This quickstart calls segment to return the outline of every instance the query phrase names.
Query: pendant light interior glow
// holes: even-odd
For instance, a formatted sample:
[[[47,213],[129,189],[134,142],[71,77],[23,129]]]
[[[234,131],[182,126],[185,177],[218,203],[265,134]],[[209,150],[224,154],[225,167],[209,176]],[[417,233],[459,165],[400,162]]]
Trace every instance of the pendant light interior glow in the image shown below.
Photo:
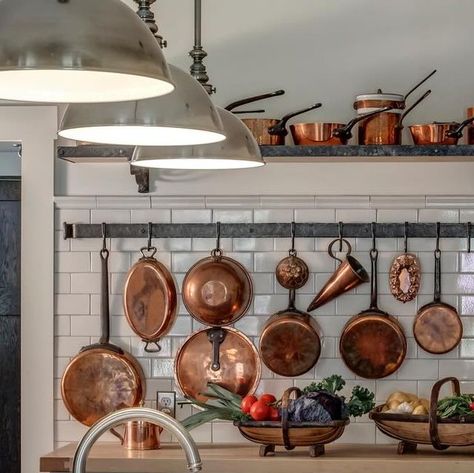
[[[220,142],[226,138],[220,116],[205,90],[191,75],[174,66],[170,65],[171,76],[177,88],[172,93],[161,97],[146,100],[101,104],[73,104],[69,106],[63,118],[58,134],[65,138],[87,142],[122,145],[167,146],[178,146]]]
[[[0,98],[10,100],[56,103],[105,102],[141,99],[169,94],[174,88],[167,65],[161,49],[145,24],[121,0],[0,0]]]
[[[132,165],[141,167],[171,169],[208,170],[238,169],[259,167],[265,164],[262,158],[258,144],[248,128],[243,124],[241,120],[227,110],[217,108],[222,121],[227,139],[219,143],[196,146],[170,147],[137,147],[132,157]]]

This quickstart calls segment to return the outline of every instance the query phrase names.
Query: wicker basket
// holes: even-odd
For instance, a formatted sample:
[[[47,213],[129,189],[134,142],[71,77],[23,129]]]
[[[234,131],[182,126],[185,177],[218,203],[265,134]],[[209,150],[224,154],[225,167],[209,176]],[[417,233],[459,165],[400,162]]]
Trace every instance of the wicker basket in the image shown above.
[[[309,447],[310,457],[317,457],[324,454],[324,445],[334,441],[340,437],[344,431],[345,426],[349,424],[349,420],[332,421],[331,423],[325,424],[310,422],[297,423],[288,421],[288,405],[290,398],[296,399],[303,393],[297,388],[289,388],[284,394],[282,398],[281,413],[281,422],[265,421],[260,422],[256,421],[240,422],[233,423],[239,428],[242,435],[247,439],[256,443],[262,444],[259,454],[261,456],[274,455],[276,446],[283,446],[287,450],[292,450],[296,447],[305,446]]]
[[[437,416],[437,408],[440,389],[446,382],[451,382],[454,395],[460,395],[460,385],[458,380],[452,376],[441,380],[434,384],[431,394],[429,415],[417,416],[406,414],[392,414],[382,412],[383,405],[377,407],[368,415],[376,424],[379,430],[390,437],[399,440],[398,453],[402,454],[415,452],[418,444],[426,444],[431,445],[438,450],[444,450],[452,446],[469,446],[474,445],[474,417],[461,417],[442,419]]]

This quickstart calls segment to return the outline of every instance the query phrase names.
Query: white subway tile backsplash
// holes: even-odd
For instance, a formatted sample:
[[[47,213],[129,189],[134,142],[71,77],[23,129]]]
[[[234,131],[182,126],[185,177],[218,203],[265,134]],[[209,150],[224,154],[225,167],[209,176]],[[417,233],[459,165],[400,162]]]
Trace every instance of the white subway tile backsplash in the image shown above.
[[[70,250],[71,240],[65,240],[64,237],[64,231],[62,230],[56,230],[55,233],[55,251],[58,252],[66,252]]]
[[[55,230],[63,230],[63,223],[91,223],[91,211],[84,209],[57,209],[55,212]]]
[[[82,346],[98,341],[100,334],[100,258],[101,239],[63,240],[59,223],[64,217],[70,222],[88,220],[125,223],[200,222],[290,222],[294,220],[316,222],[370,222],[377,218],[379,222],[416,221],[420,213],[423,221],[474,221],[473,198],[452,198],[416,196],[289,196],[146,197],[130,197],[59,199],[56,208],[55,353],[55,399],[60,400],[60,378],[71,357],[77,354]],[[379,306],[397,316],[407,335],[408,354],[405,362],[396,374],[377,382],[359,379],[347,369],[339,354],[339,339],[345,324],[351,317],[370,305],[370,284],[364,284],[311,313],[320,327],[322,335],[322,354],[315,368],[297,379],[278,377],[263,365],[259,392],[269,391],[279,394],[292,385],[303,387],[313,380],[336,373],[344,376],[347,382],[344,394],[349,396],[353,385],[360,384],[376,391],[377,402],[383,402],[392,391],[401,390],[426,395],[437,377],[455,374],[463,379],[468,390],[474,383],[474,259],[464,252],[467,245],[466,238],[441,240],[443,281],[443,301],[459,307],[464,328],[464,338],[458,348],[442,356],[429,354],[418,347],[413,337],[412,326],[417,309],[433,299],[433,261],[434,239],[410,238],[408,250],[418,254],[424,275],[421,290],[416,302],[404,304],[397,302],[389,292],[387,273],[394,257],[403,251],[403,239],[379,239]],[[107,239],[111,253],[109,263],[110,275],[111,341],[137,357],[147,376],[146,405],[154,406],[157,391],[177,389],[173,381],[173,365],[176,352],[190,333],[204,327],[188,315],[180,296],[179,315],[173,328],[161,341],[161,353],[151,354],[144,352],[144,344],[128,325],[123,312],[123,286],[129,269],[140,257],[139,249],[147,243],[144,239]],[[235,327],[248,335],[258,348],[260,333],[270,315],[288,306],[288,291],[277,284],[274,272],[279,261],[287,255],[292,240],[288,238],[223,239],[221,243],[226,255],[241,261],[250,270],[254,285],[254,300],[247,314],[236,323]],[[314,296],[335,270],[337,263],[326,254],[331,238],[296,238],[296,247],[299,256],[306,261],[310,269],[309,283],[297,291],[296,306],[304,311]],[[215,238],[157,239],[152,242],[159,249],[156,258],[171,268],[179,287],[189,268],[200,259],[208,257],[215,244]],[[242,442],[243,438],[231,423],[217,422],[195,431],[196,439],[207,442]],[[350,425],[340,442],[386,443],[387,438],[375,432],[374,424],[365,416]],[[61,404],[57,401],[55,407],[56,443],[78,440],[80,433]],[[350,239],[355,257],[369,270],[370,239]],[[187,408],[178,412],[181,420],[192,412]]]
[[[91,209],[96,208],[97,204],[97,197],[93,196],[92,197],[86,196],[54,196],[55,209]]]
[[[426,206],[436,208],[474,208],[474,196],[426,196]]]

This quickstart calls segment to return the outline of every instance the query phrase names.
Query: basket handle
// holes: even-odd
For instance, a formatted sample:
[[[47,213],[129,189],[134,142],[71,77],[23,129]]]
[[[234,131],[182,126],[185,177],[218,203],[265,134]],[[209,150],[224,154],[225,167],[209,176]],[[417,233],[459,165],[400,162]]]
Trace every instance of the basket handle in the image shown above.
[[[435,449],[440,450],[444,450],[450,447],[442,444],[439,437],[438,424],[437,409],[440,391],[441,387],[446,383],[451,382],[453,394],[459,396],[461,392],[460,389],[460,384],[458,379],[454,377],[448,377],[442,379],[435,383],[431,391],[429,419],[429,431],[432,444]]]
[[[289,437],[288,414],[288,408],[289,402],[291,398],[297,399],[302,394],[300,389],[296,387],[289,387],[284,393],[282,397],[281,412],[281,419],[282,433],[284,445],[287,450],[291,450],[295,448],[295,447],[291,445]]]

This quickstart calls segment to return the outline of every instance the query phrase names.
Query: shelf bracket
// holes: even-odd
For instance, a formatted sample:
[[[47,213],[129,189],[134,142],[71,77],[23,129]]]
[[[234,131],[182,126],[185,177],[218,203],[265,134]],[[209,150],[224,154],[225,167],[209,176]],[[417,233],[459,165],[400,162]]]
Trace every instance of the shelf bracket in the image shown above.
[[[150,184],[149,186],[150,178],[150,174],[149,169],[136,166],[130,164],[130,174],[135,177],[136,182],[138,186],[138,193],[145,194],[150,192]]]

